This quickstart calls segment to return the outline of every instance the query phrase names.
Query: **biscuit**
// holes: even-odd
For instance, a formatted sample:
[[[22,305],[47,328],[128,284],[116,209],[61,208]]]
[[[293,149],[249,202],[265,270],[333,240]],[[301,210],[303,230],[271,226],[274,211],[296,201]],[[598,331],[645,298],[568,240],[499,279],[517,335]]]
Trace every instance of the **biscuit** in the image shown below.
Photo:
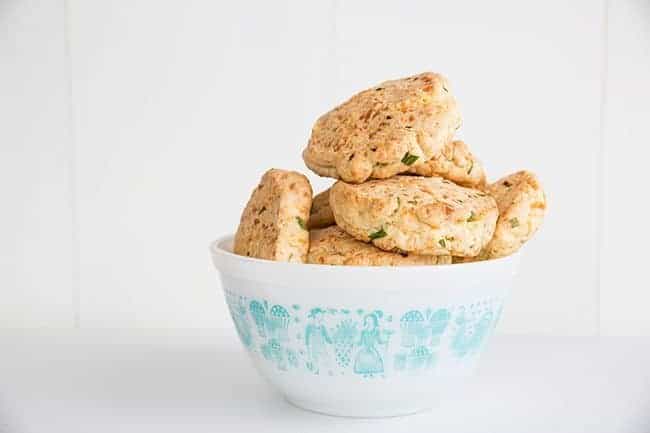
[[[271,169],[264,174],[259,184],[254,190],[241,216],[240,223],[235,236],[234,245],[234,252],[240,255],[277,261],[305,263],[309,245],[309,233],[306,226],[312,202],[312,188],[306,177],[300,173],[276,169]]]
[[[317,264],[363,266],[399,266],[451,264],[451,256],[428,256],[384,251],[369,244],[355,239],[336,225],[322,229],[310,230],[310,246],[307,258],[307,263]]]
[[[319,175],[338,178],[350,183],[361,183],[370,178],[384,179],[407,171],[440,153],[445,145],[451,141],[455,132],[461,126],[461,117],[454,97],[447,81],[442,75],[427,72],[414,76],[385,82],[357,94],[342,104],[320,117],[314,125],[308,145],[302,155],[307,166]]]
[[[311,210],[308,224],[308,228],[311,229],[323,228],[335,225],[335,221],[329,202],[329,196],[330,188],[318,194],[313,198]]]
[[[499,211],[499,216],[493,238],[480,254],[480,258],[495,258],[507,256],[515,252],[527,241],[533,236],[540,226],[544,218],[546,207],[546,200],[544,191],[535,174],[527,171],[520,171],[504,177],[488,186],[487,191],[496,201]]]
[[[358,240],[371,242],[379,248],[388,251],[398,250],[421,255],[435,255],[476,256],[492,237],[498,215],[497,207],[493,198],[480,191],[462,187],[438,177],[397,176],[389,179],[371,181],[358,185],[350,184],[339,181],[330,189],[330,203],[337,225]]]
[[[408,172],[424,176],[439,176],[452,181],[460,185],[468,187],[481,189],[485,187],[486,178],[485,171],[482,164],[471,152],[465,142],[458,140],[454,140],[445,145],[441,152],[422,164],[412,167]]]

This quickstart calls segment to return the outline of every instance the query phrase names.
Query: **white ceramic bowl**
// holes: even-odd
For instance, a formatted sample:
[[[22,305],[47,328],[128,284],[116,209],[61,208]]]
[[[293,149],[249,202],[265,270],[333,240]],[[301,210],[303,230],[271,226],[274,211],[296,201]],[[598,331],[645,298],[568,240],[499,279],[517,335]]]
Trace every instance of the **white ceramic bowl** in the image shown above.
[[[480,355],[499,318],[519,262],[518,255],[495,260],[464,264],[402,267],[355,267],[282,263],[239,256],[232,253],[232,235],[214,242],[211,247],[212,259],[219,272],[230,312],[240,338],[260,373],[292,403],[306,409],[333,415],[369,417],[391,416],[412,413],[434,406],[436,401],[474,372]]]

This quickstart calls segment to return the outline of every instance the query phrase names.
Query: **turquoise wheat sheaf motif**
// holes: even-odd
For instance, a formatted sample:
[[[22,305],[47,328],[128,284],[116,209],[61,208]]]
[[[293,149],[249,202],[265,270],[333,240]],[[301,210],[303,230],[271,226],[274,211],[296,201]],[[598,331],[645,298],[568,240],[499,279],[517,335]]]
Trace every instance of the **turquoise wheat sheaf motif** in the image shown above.
[[[477,354],[498,321],[502,308],[501,299],[488,299],[466,305],[428,307],[406,311],[395,317],[381,309],[340,309],[322,306],[305,309],[298,304],[284,305],[271,303],[267,300],[251,299],[226,291],[226,300],[238,335],[245,347],[282,371],[298,371],[318,375],[355,375],[366,378],[386,377],[387,372],[395,374],[419,374],[433,370],[444,359],[459,361],[470,359]]]

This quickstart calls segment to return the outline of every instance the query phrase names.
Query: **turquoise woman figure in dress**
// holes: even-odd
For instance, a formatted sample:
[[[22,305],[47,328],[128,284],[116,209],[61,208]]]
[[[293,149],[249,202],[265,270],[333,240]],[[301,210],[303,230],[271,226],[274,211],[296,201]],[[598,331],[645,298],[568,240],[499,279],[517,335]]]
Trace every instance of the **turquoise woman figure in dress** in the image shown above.
[[[312,322],[308,324],[305,331],[305,343],[309,354],[310,362],[309,369],[317,373],[321,364],[328,364],[329,358],[328,345],[332,345],[332,340],[328,334],[326,326],[323,323],[323,318],[325,311],[320,308],[313,308],[308,315]]]
[[[367,314],[364,319],[364,328],[361,333],[359,344],[362,348],[358,353],[355,361],[354,368],[355,373],[364,375],[366,377],[371,377],[375,374],[383,373],[384,368],[382,359],[376,347],[377,344],[387,344],[388,340],[382,340],[379,328],[378,319],[375,314]]]

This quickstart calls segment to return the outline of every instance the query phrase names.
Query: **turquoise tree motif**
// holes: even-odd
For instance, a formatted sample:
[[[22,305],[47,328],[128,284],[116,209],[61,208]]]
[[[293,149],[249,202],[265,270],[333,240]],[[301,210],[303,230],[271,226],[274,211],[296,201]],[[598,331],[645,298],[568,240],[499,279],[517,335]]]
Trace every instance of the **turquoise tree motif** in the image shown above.
[[[309,359],[307,365],[308,369],[318,374],[321,368],[330,364],[330,355],[328,347],[333,342],[329,335],[326,327],[323,322],[323,318],[326,311],[320,308],[315,308],[310,311],[308,317],[310,320],[305,329],[305,343]]]
[[[275,305],[271,308],[267,324],[270,335],[281,341],[286,341],[288,338],[288,328],[290,321],[290,316],[287,310],[283,307],[279,305]]]
[[[298,367],[298,354],[293,350],[284,346],[288,340],[288,330],[290,322],[290,316],[286,308],[280,305],[275,305],[269,309],[267,301],[252,300],[249,305],[249,310],[255,324],[258,334],[263,341],[260,345],[260,352],[265,359],[272,362],[281,370],[287,370],[288,366],[294,367]],[[243,310],[245,313],[245,306]]]
[[[239,337],[243,344],[249,349],[252,345],[252,334],[250,325],[246,313],[246,308],[244,302],[244,298],[240,296],[236,296],[231,294],[227,294],[226,299],[228,307]]]
[[[430,325],[431,337],[429,344],[432,346],[437,346],[448,325],[451,318],[451,314],[448,310],[443,308],[444,309],[439,309],[432,314],[431,315],[429,321]]]
[[[402,333],[402,339],[401,346],[409,350],[400,352],[395,355],[394,362],[394,366],[395,370],[404,370],[413,372],[419,370],[432,368],[436,364],[438,346],[450,320],[451,314],[447,309],[442,308],[433,312],[428,308],[424,315],[418,310],[413,310],[408,312],[403,315],[400,321],[400,325]]]
[[[401,345],[408,348],[420,345],[427,338],[427,333],[424,318],[420,311],[416,310],[413,310],[406,313],[401,317],[400,322],[401,334],[402,336]]]
[[[249,309],[254,321],[257,328],[258,333],[261,338],[266,338],[266,334],[265,330],[266,324],[266,307],[261,303],[255,300],[252,300],[249,305]]]
[[[384,372],[384,366],[382,357],[377,347],[383,345],[387,346],[389,341],[390,332],[382,332],[379,326],[378,311],[365,316],[364,321],[364,326],[358,344],[361,348],[357,354],[354,366],[354,372],[365,377],[371,377]]]

